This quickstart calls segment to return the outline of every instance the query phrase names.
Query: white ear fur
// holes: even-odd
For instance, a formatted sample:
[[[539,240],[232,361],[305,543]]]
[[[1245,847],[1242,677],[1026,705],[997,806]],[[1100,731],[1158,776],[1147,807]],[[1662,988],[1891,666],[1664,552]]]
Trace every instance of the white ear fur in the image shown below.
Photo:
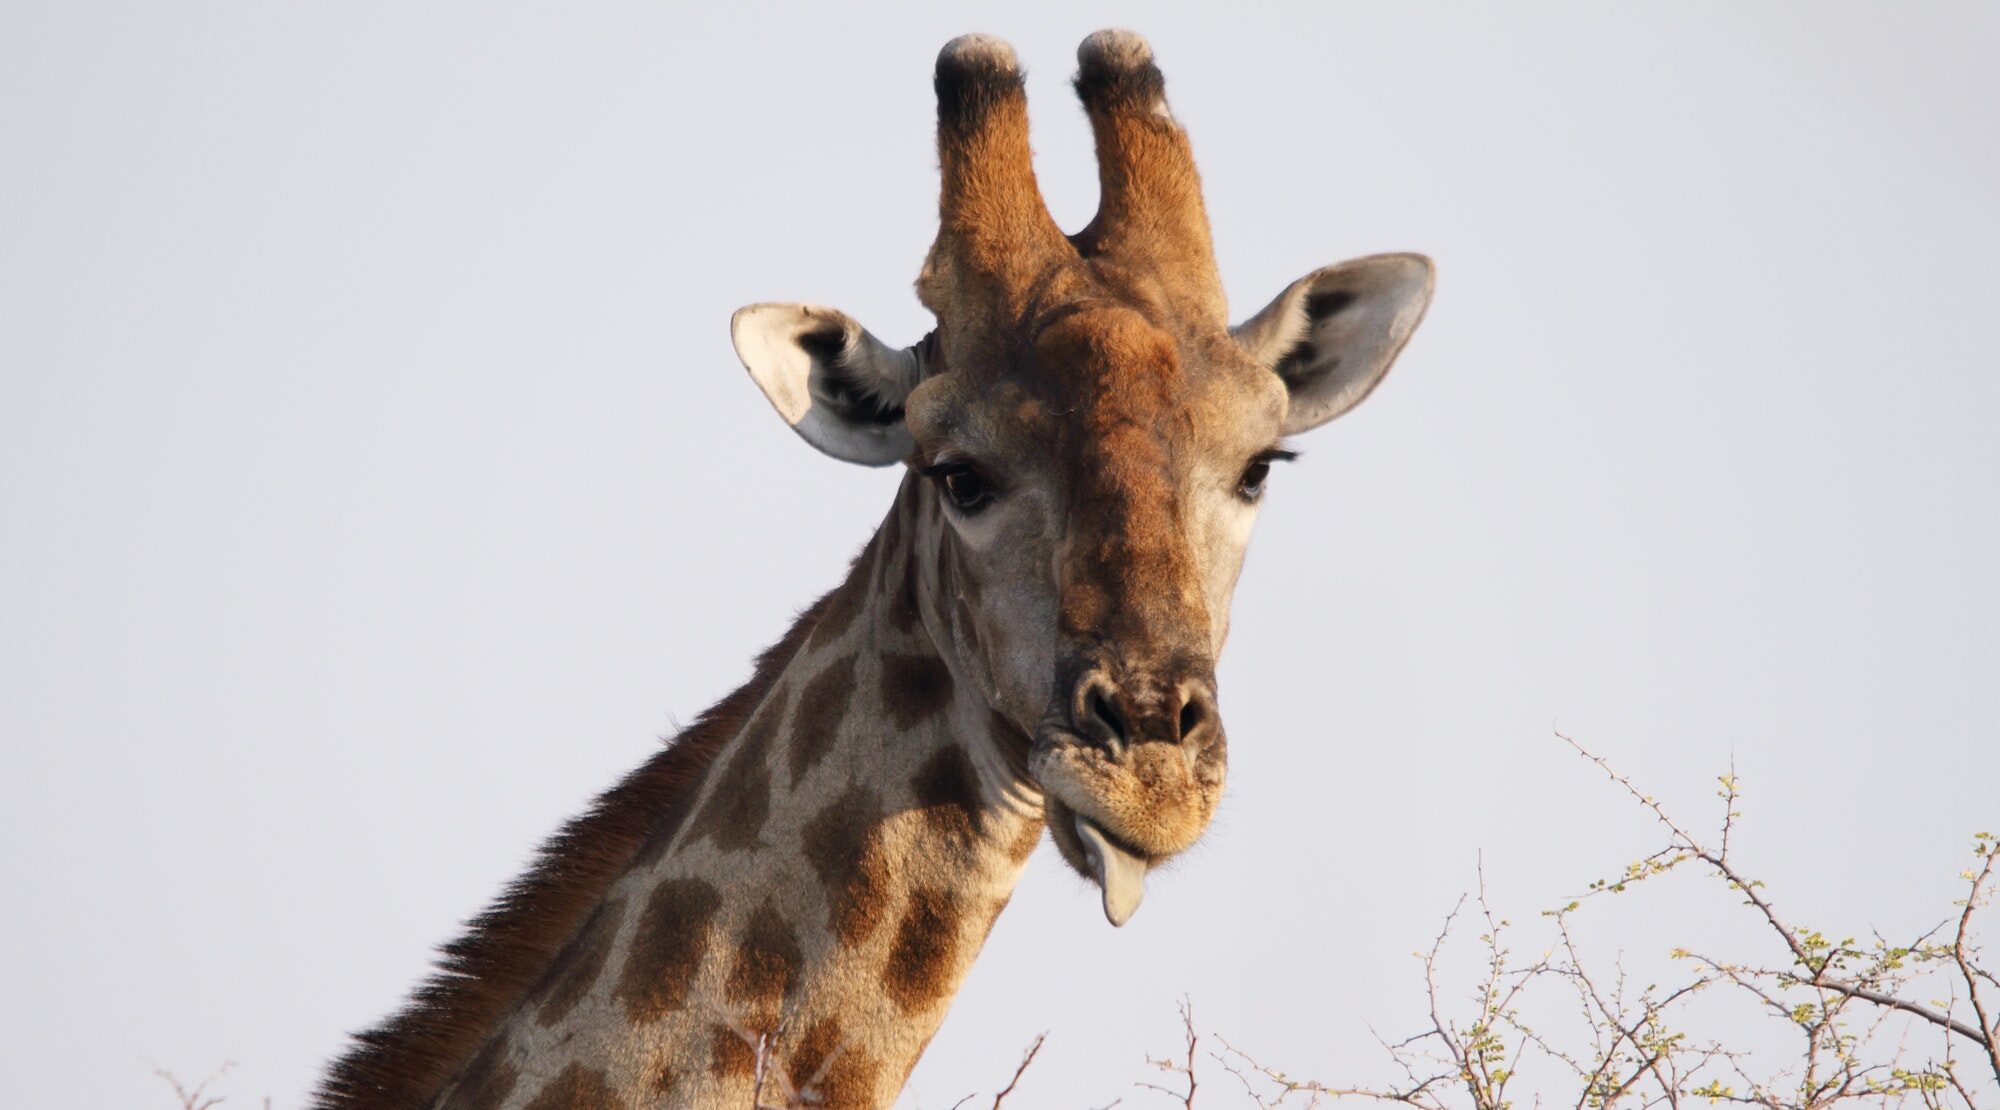
[[[896,349],[885,345],[843,312],[813,305],[769,303],[743,307],[732,316],[731,335],[738,356],[779,415],[813,446],[834,458],[879,467],[905,460],[915,444],[903,420],[902,403],[921,378],[921,361],[916,348]]]
[[[1382,379],[1424,315],[1432,295],[1435,268],[1427,257],[1415,253],[1370,256],[1320,269],[1293,283],[1262,311],[1231,330],[1234,337],[1251,356],[1281,376],[1292,396],[1284,434],[1299,433],[1326,423],[1357,405]]]

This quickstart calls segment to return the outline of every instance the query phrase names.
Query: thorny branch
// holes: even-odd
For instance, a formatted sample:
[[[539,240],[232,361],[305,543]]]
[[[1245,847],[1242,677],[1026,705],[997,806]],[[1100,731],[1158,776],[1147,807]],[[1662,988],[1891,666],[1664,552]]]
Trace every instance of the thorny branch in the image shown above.
[[[1788,919],[1730,854],[1741,793],[1734,770],[1718,778],[1724,810],[1714,845],[1691,834],[1663,805],[1574,739],[1555,734],[1650,812],[1667,833],[1665,845],[1557,909],[1544,912],[1553,933],[1540,959],[1515,966],[1509,948],[1510,923],[1492,912],[1481,865],[1477,893],[1469,898],[1482,922],[1483,969],[1464,996],[1441,987],[1440,965],[1469,899],[1461,897],[1421,960],[1429,1025],[1411,1037],[1382,1045],[1403,1080],[1391,1085],[1337,1085],[1293,1078],[1217,1038],[1222,1051],[1210,1054],[1258,1108],[1313,1107],[1344,1098],[1393,1103],[1429,1110],[1511,1110],[1510,1092],[1524,1067],[1536,1070],[1534,1106],[1558,1097],[1578,1110],[1730,1103],[1780,1110],[1817,1110],[1850,1101],[1968,1110],[2000,1099],[2000,981],[1982,962],[1976,915],[1991,899],[2000,841],[1985,831],[1974,837],[1975,867],[1960,873],[1967,885],[1952,917],[1909,941],[1837,939]],[[1692,861],[1706,866],[1781,941],[1784,960],[1776,966],[1717,958],[1677,948],[1670,955],[1695,969],[1682,981],[1633,988],[1619,959],[1608,968],[1587,959],[1571,923],[1586,902],[1673,871]],[[1795,1032],[1798,1054],[1774,1067],[1767,1051],[1693,1036],[1679,1027],[1696,998],[1717,990],[1717,1003],[1741,997]],[[1187,1066],[1153,1059],[1154,1066],[1190,1076],[1184,1106],[1191,1109],[1194,1029],[1183,1008],[1191,1052]],[[1544,1015],[1582,1036],[1557,1034],[1540,1025]],[[1958,1052],[1975,1047],[1980,1061],[1969,1071]],[[1938,1040],[1927,1052],[1910,1042],[1933,1034]]]
[[[1185,1092],[1172,1090],[1157,1084],[1141,1082],[1136,1085],[1144,1089],[1156,1091],[1182,1100],[1184,1110],[1194,1110],[1198,1085],[1195,1067],[1200,1038],[1193,1025],[1191,1003],[1184,997],[1178,1005],[1185,1034],[1185,1061],[1178,1062],[1170,1058],[1148,1058],[1148,1063],[1164,1072],[1182,1076],[1186,1082]]]

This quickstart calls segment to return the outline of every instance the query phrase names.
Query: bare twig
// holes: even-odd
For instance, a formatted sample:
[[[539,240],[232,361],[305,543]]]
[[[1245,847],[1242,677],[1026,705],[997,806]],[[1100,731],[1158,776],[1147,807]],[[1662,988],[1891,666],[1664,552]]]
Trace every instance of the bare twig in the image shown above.
[[[1044,1032],[1037,1035],[1024,1054],[1022,1059],[1006,1086],[996,1094],[992,1106],[993,1110],[1000,1110],[1005,1099],[1014,1091],[1022,1076],[1031,1064],[1042,1047],[1048,1034]]]
[[[1179,1005],[1186,1041],[1185,1063],[1177,1063],[1169,1059],[1148,1057],[1148,1062],[1162,1071],[1183,1076],[1187,1084],[1185,1092],[1176,1091],[1151,1083],[1140,1083],[1135,1085],[1181,1099],[1185,1110],[1194,1110],[1196,1092],[1198,1086],[1195,1065],[1199,1039],[1192,1021],[1190,1000],[1183,998]]]
[[[212,1096],[207,1093],[209,1087],[224,1076],[236,1066],[234,1061],[225,1061],[222,1065],[191,1088],[186,1087],[176,1076],[164,1068],[155,1066],[153,1073],[171,1086],[183,1110],[209,1110],[224,1101],[224,1096]]]

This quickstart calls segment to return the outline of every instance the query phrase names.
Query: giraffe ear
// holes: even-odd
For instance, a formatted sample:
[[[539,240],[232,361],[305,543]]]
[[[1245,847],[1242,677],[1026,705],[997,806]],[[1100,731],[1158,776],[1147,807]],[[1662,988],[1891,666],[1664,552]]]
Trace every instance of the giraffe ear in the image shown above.
[[[813,305],[768,303],[743,307],[731,319],[732,340],[739,358],[780,416],[814,447],[835,458],[871,466],[885,466],[907,459],[915,444],[904,422],[904,400],[922,377],[919,348],[889,348],[843,312]]]
[[[1294,434],[1320,426],[1357,405],[1380,382],[1422,318],[1432,296],[1435,268],[1427,257],[1416,254],[1387,254],[1366,257],[1317,270],[1287,287],[1270,305],[1231,330],[1236,341],[1255,358],[1282,378],[1291,396],[1284,434]]]

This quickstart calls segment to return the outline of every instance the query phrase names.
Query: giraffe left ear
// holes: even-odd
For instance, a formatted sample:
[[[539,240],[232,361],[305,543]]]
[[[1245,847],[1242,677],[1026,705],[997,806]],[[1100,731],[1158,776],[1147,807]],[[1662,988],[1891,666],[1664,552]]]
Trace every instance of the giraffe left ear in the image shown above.
[[[887,466],[907,459],[914,451],[914,441],[904,421],[904,400],[921,379],[922,364],[918,347],[899,349],[888,347],[843,312],[813,305],[766,303],[738,309],[731,321],[732,340],[739,358],[780,416],[814,447],[835,458],[871,466]]]
[[[1387,254],[1365,257],[1315,271],[1286,288],[1271,304],[1232,330],[1233,337],[1254,358],[1281,377],[1291,396],[1284,432],[1289,435],[1320,426],[1356,406],[1380,382],[1422,318],[1431,299],[1435,270],[1429,258],[1418,254]]]

